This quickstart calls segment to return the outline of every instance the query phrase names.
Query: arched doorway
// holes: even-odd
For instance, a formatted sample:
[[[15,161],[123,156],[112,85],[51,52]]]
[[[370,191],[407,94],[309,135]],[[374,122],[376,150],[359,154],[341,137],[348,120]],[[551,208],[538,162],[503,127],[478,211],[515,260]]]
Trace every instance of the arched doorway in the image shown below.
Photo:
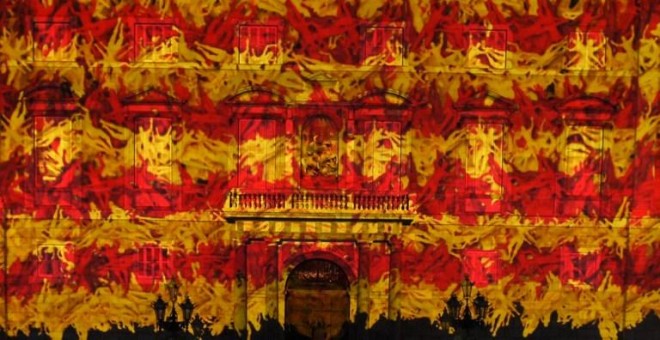
[[[349,281],[346,274],[339,265],[331,261],[323,259],[309,259],[296,266],[287,279],[285,305],[285,322],[288,329],[296,331],[298,336],[302,336],[311,339],[332,339],[340,336],[345,322],[349,321],[350,313]]]

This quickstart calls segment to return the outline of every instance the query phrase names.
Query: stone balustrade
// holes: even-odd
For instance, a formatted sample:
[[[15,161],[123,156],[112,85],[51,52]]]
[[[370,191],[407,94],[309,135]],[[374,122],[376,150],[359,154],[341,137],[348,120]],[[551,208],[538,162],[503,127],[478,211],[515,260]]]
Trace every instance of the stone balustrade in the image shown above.
[[[234,190],[229,192],[225,206],[225,210],[252,211],[287,210],[310,211],[375,211],[398,212],[410,212],[411,206],[410,198],[407,193],[397,194],[384,194],[361,192],[348,193],[318,192],[257,192],[253,191],[245,192]]]

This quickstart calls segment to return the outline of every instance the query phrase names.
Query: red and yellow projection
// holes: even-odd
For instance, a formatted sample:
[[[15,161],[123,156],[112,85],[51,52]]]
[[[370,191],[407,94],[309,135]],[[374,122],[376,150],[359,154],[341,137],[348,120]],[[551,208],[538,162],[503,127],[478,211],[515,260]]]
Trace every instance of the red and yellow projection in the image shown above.
[[[399,333],[418,331],[409,322],[420,320],[432,327],[466,274],[492,306],[485,319],[491,335],[508,334],[519,323],[517,336],[539,335],[544,327],[590,328],[601,338],[616,338],[646,322],[656,329],[660,303],[660,89],[660,4],[655,1],[610,0],[342,1],[273,0],[193,1],[29,1],[5,1],[0,4],[0,208],[2,212],[0,326],[7,336],[27,334],[35,328],[58,340],[72,327],[81,338],[117,329],[133,332],[156,323],[151,305],[169,278],[177,280],[215,336],[228,329],[255,334],[272,324],[292,326],[308,337],[322,324],[330,336],[341,335],[346,323],[369,329],[388,319],[400,322]]]

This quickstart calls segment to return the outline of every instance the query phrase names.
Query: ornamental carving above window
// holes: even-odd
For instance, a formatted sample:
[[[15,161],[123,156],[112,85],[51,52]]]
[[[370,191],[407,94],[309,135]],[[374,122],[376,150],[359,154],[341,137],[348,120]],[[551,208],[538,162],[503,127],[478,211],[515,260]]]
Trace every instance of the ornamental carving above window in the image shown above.
[[[348,279],[345,272],[336,264],[328,260],[316,259],[305,261],[296,267],[289,277],[287,284],[288,288],[316,287],[321,286],[332,289],[346,289],[349,285]]]

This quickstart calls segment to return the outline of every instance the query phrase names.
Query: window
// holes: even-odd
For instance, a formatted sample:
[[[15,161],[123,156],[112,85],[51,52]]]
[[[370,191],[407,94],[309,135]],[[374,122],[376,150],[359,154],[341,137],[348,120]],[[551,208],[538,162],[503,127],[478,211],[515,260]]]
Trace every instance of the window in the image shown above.
[[[486,250],[481,250],[467,249],[463,255],[463,271],[477,287],[481,287],[496,283],[499,279],[500,273],[499,254],[494,250],[484,251]]]
[[[35,187],[36,203],[40,205],[52,205],[67,206],[72,205],[72,199],[71,190],[77,176],[74,164],[76,157],[76,151],[74,147],[75,134],[73,121],[71,117],[57,116],[34,116],[34,141]]]
[[[567,44],[567,52],[565,56],[565,65],[568,70],[601,70],[606,67],[607,59],[607,39],[602,32],[582,32],[578,31],[569,33]]]
[[[134,145],[135,179],[135,186],[138,190],[136,198],[136,205],[143,207],[168,207],[172,204],[170,194],[172,181],[173,159],[172,119],[164,117],[140,117],[135,119],[135,141]]]
[[[33,61],[75,61],[76,57],[74,42],[74,34],[72,25],[68,18],[54,19],[49,18],[45,19],[38,19],[33,22]]]
[[[38,247],[38,261],[37,276],[41,279],[47,279],[53,281],[61,280],[68,276],[72,270],[74,265],[74,252],[72,244],[68,243],[56,243],[52,244],[45,244]]]
[[[316,115],[306,120],[302,127],[301,146],[301,166],[303,178],[312,178],[319,179],[323,178],[336,179],[338,175],[339,164],[338,157],[339,130],[333,120],[327,116],[323,115]]]
[[[169,269],[168,250],[159,246],[154,245],[152,246],[144,246],[140,248],[138,253],[139,259],[138,259],[136,275],[139,281],[145,283],[149,283],[161,279],[163,275],[167,275]]]
[[[386,65],[399,66],[403,65],[404,58],[403,27],[371,27],[366,29],[365,34],[364,63],[370,65]]]
[[[362,162],[362,183],[363,187],[379,191],[390,192],[399,190],[399,183],[400,175],[399,167],[401,159],[401,123],[392,121],[369,120],[359,122],[358,130],[363,139]]]
[[[248,25],[239,25],[239,64],[253,64],[260,65],[281,64],[280,51],[280,29],[278,25],[262,25],[248,24]]]
[[[503,143],[504,125],[498,122],[470,121],[465,125],[467,137],[467,155],[465,163],[466,177],[466,185],[465,212],[499,212],[501,208],[503,171]]]
[[[560,212],[566,215],[577,215],[581,213],[588,215],[598,214],[600,210],[601,185],[603,181],[602,164],[602,155],[604,136],[604,130],[602,126],[594,126],[569,123],[564,127],[563,138],[564,143],[563,152],[561,157],[560,170],[564,175],[560,180],[561,185],[560,206]]]
[[[580,287],[584,285],[599,285],[605,274],[601,267],[603,260],[603,256],[598,248],[575,250],[569,247],[562,247],[560,254],[561,259],[560,268],[560,280],[565,284],[571,285],[576,287]]]
[[[248,189],[265,189],[276,188],[281,181],[285,178],[284,173],[286,149],[286,141],[283,120],[278,118],[265,118],[252,117],[240,119],[239,124],[239,157],[238,174],[240,187]]]
[[[146,62],[173,62],[177,61],[179,56],[178,35],[174,25],[171,23],[160,22],[156,23],[135,23],[135,60]]]
[[[468,47],[467,58],[467,67],[471,68],[494,69],[506,69],[507,30],[498,29],[472,29],[467,32]]]

